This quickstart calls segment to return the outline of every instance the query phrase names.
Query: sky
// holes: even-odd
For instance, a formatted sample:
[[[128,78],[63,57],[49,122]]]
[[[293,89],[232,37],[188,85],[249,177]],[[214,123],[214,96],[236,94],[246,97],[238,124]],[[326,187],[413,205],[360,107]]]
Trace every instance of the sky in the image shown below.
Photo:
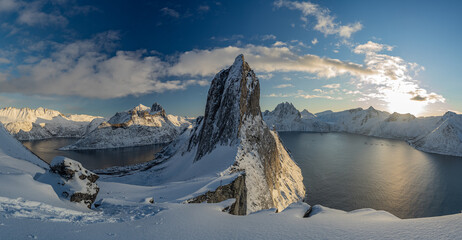
[[[229,66],[237,55],[242,53],[261,81],[261,110],[273,110],[279,102],[292,102],[298,110],[306,109],[313,113],[329,110],[337,111],[359,107],[370,107],[390,112],[411,113],[419,116],[442,115],[447,111],[462,112],[462,82],[459,74],[462,64],[462,27],[462,2],[458,1],[288,1],[284,0],[268,1],[116,1],[37,0],[33,1],[0,0],[0,107],[45,107],[63,112],[97,115],[109,117],[118,111],[124,111],[141,103],[148,106],[155,102],[159,103],[171,114],[195,117],[203,114],[210,82],[216,73]]]

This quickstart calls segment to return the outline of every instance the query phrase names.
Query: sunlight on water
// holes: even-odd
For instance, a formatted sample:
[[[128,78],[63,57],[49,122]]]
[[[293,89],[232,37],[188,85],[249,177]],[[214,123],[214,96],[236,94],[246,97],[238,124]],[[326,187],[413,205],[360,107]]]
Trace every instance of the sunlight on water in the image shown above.
[[[460,213],[462,209],[462,188],[460,184],[462,168],[462,158],[426,153],[416,150],[403,141],[340,133],[330,133],[326,134],[299,132],[280,132],[281,138],[302,170],[310,204],[320,204],[325,206],[349,211],[360,208],[371,208],[388,211],[401,218],[424,217]]]

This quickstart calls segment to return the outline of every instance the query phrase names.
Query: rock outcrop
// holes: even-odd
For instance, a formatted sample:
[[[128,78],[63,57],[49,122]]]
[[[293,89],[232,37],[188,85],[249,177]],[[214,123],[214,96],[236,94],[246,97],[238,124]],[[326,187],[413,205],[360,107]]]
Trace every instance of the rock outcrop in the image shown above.
[[[73,202],[81,203],[90,208],[94,202],[99,191],[99,188],[95,181],[99,178],[97,175],[86,169],[78,162],[64,157],[55,157],[50,164],[51,169],[50,172],[40,177],[39,180],[49,183],[55,190],[60,197],[67,199]]]
[[[191,124],[187,119],[171,115],[167,115],[164,109],[159,104],[154,103],[151,109],[141,104],[125,112],[118,112],[106,122],[102,123],[74,144],[61,148],[61,150],[103,149],[110,148],[116,148],[168,143],[172,141]]]

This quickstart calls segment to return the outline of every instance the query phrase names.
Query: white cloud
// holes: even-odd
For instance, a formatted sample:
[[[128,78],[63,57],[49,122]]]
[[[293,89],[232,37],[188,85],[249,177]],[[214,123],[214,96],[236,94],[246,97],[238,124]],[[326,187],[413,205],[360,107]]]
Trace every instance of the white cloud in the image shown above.
[[[279,0],[274,2],[274,5],[279,8],[284,7],[295,10],[298,10],[302,12],[301,20],[306,23],[308,21],[307,16],[314,16],[316,20],[316,24],[313,29],[320,31],[326,35],[333,35],[335,34],[341,37],[350,38],[352,34],[362,29],[362,24],[358,22],[351,24],[343,25],[339,22],[335,22],[335,17],[331,15],[329,9],[323,8],[317,4],[309,2],[288,1],[284,0]]]
[[[337,84],[330,84],[322,86],[324,88],[328,88],[333,89],[340,88],[340,84],[336,83]]]
[[[275,88],[284,88],[293,87],[293,85],[291,84],[281,84],[274,87]]]
[[[53,95],[70,95],[103,99],[121,97],[129,95],[137,95],[155,92],[163,92],[169,90],[180,90],[192,85],[204,86],[209,83],[205,80],[191,79],[186,81],[176,80],[162,81],[158,79],[165,77],[169,64],[154,56],[149,56],[146,51],[117,51],[114,56],[105,53],[105,45],[110,45],[114,37],[112,33],[106,33],[90,39],[57,46],[54,53],[36,63],[20,65],[17,69],[20,77],[0,82],[0,88],[2,92],[18,92],[28,94]]]
[[[315,38],[310,42],[314,45],[316,45],[318,42],[317,38]]]
[[[273,78],[274,75],[271,73],[267,73],[269,74],[259,74],[258,77],[259,79],[266,80]]]
[[[160,10],[164,15],[167,15],[175,18],[179,18],[180,16],[179,12],[178,12],[173,9],[166,7],[165,7]]]
[[[291,81],[293,79],[289,77],[283,77],[283,80],[287,81]]]
[[[0,64],[9,64],[11,61],[8,59],[0,57]]]
[[[318,98],[322,99],[335,100],[340,100],[344,99],[342,97],[338,97],[326,95],[323,91],[319,89],[321,91],[320,94],[308,94],[301,90],[298,91],[293,93],[288,93],[284,94],[280,93],[272,93],[268,95],[263,96],[265,97],[269,97],[286,98],[296,98],[313,99]]]
[[[8,12],[16,10],[19,6],[20,5],[18,1],[12,0],[0,0],[0,12]]]
[[[266,34],[268,35],[263,35],[261,38],[262,41],[271,40],[275,40],[276,38],[276,36],[271,34]]]
[[[169,70],[169,75],[211,76],[232,63],[233,59],[240,54],[244,54],[246,60],[256,72],[270,73],[273,72],[302,72],[315,74],[319,77],[329,78],[345,74],[349,74],[354,76],[374,74],[374,71],[365,68],[361,65],[349,62],[344,62],[337,59],[325,58],[310,54],[300,55],[294,52],[287,47],[269,47],[252,45],[248,45],[244,47],[236,47],[232,46],[207,50],[193,50],[180,54],[175,64]]]
[[[272,45],[276,47],[281,46],[286,46],[287,44],[283,42],[279,41],[277,41]]]
[[[354,53],[359,54],[375,53],[380,52],[384,50],[391,51],[393,50],[393,47],[388,45],[376,43],[371,41],[368,41],[367,43],[360,45],[356,46],[353,51]]]
[[[68,21],[59,11],[55,11],[51,13],[47,13],[42,10],[44,2],[40,1],[34,1],[36,2],[31,2],[24,5],[22,9],[19,11],[17,21],[18,23],[25,24],[31,26],[47,26],[51,25],[64,26],[68,25]]]
[[[397,109],[404,104],[408,103],[410,105],[414,104],[418,107],[422,107],[430,103],[445,102],[445,98],[441,95],[437,94],[433,92],[429,92],[419,86],[419,82],[415,78],[420,70],[424,70],[424,68],[415,63],[409,63],[399,57],[378,53],[384,50],[391,51],[392,47],[385,45],[376,43],[369,41],[367,44],[359,45],[353,51],[358,54],[365,53],[365,63],[367,67],[375,72],[375,74],[359,76],[357,87],[363,89],[367,89],[367,92],[361,95],[381,100],[388,103],[390,110]]]

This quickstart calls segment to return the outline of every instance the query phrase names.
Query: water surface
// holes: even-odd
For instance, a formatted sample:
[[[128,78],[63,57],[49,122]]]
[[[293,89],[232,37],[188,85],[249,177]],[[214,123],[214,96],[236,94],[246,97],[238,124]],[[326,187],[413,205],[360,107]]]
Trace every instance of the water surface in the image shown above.
[[[96,169],[100,169],[115,166],[125,166],[149,161],[154,159],[154,154],[161,150],[164,145],[152,145],[136,147],[118,148],[114,149],[94,150],[66,151],[57,150],[60,148],[76,142],[79,139],[73,138],[52,138],[52,139],[29,141],[22,141],[23,144],[34,153],[47,162],[50,163],[55,156],[64,156],[81,162],[84,167],[91,170]]]
[[[361,208],[373,208],[379,210],[385,210],[401,218],[426,217],[460,213],[462,209],[462,158],[421,152],[413,148],[403,141],[371,137],[342,133],[331,133],[281,132],[280,136],[285,145],[301,168],[310,204],[319,204],[329,207],[349,211]]]

